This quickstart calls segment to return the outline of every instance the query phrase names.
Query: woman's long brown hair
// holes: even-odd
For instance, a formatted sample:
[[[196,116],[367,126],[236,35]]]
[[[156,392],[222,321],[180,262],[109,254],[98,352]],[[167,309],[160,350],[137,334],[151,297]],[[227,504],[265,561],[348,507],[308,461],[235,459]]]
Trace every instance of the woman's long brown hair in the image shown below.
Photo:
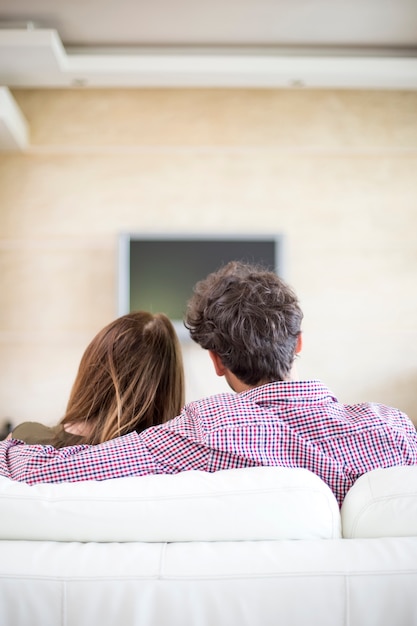
[[[60,423],[64,425],[79,425],[86,434],[82,439],[83,443],[96,444],[133,431],[139,432],[153,425],[162,423],[178,415],[184,403],[184,372],[180,345],[172,323],[165,315],[138,311],[118,318],[99,332],[84,352],[75,381],[73,385],[65,414]],[[53,444],[57,447],[71,444],[71,436],[66,433],[64,439],[59,434]],[[74,436],[74,443],[81,438]]]

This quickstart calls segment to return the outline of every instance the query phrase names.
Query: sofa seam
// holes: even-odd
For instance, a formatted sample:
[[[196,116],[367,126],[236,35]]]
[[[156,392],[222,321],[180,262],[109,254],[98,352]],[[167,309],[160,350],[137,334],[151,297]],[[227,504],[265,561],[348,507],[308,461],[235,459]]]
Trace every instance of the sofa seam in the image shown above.
[[[167,542],[165,542],[161,545],[157,573],[156,579],[160,580],[164,578],[164,576],[163,572],[164,572],[167,555]]]
[[[68,603],[67,602],[67,582],[69,581],[65,580],[65,579],[61,581],[61,622],[62,626],[67,626],[67,619],[68,615],[67,608]]]
[[[344,620],[345,626],[349,626],[350,622],[350,583],[349,585],[350,579],[350,574],[345,574],[344,578],[345,580],[345,609]]]
[[[341,570],[324,572],[319,570],[308,572],[302,570],[291,572],[276,572],[256,574],[247,572],[242,574],[236,573],[222,575],[218,574],[213,575],[207,574],[202,575],[188,574],[143,575],[141,576],[131,575],[109,576],[71,576],[65,577],[34,575],[9,575],[0,577],[8,580],[14,579],[60,581],[62,588],[73,582],[93,583],[98,581],[121,582],[128,580],[159,580],[163,581],[174,580],[228,580],[245,579],[252,580],[256,579],[289,578],[300,577],[304,578],[329,577],[339,577],[344,579],[357,578],[361,578],[365,576],[374,576],[381,577],[392,576],[417,575],[417,568],[398,571],[399,570],[376,571],[371,569],[366,571],[358,571],[352,570],[348,572]],[[61,607],[66,606],[66,589],[65,591],[65,605],[61,600]]]
[[[301,491],[315,494],[328,498],[319,488],[315,488],[303,486],[295,486],[290,489],[286,486],[280,487],[272,486],[266,488],[260,489],[256,487],[239,491],[232,489],[225,491],[220,489],[209,493],[193,492],[185,494],[154,496],[156,495],[142,496],[134,496],[130,495],[121,497],[116,495],[99,497],[87,494],[89,502],[103,502],[114,501],[119,502],[125,500],[128,502],[143,502],[159,500],[181,500],[189,498],[196,499],[194,498],[203,499],[210,497],[228,496],[234,496],[238,497],[244,495],[279,493],[283,491]],[[26,494],[14,494],[0,493],[0,500],[7,499],[26,500],[56,502],[85,502],[86,496],[42,496]]]

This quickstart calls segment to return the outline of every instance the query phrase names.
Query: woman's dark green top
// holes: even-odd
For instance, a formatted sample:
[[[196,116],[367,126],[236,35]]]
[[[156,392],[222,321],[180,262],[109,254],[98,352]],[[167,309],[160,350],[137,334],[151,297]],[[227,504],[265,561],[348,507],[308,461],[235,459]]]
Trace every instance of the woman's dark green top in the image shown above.
[[[63,440],[65,446],[65,439],[68,438],[68,445],[75,445],[77,438],[81,444],[83,441],[83,437],[74,435],[65,431],[61,425],[49,427],[37,422],[23,422],[14,428],[12,432],[12,437],[23,441],[27,444],[33,444],[52,445],[58,435],[60,435],[60,440]]]

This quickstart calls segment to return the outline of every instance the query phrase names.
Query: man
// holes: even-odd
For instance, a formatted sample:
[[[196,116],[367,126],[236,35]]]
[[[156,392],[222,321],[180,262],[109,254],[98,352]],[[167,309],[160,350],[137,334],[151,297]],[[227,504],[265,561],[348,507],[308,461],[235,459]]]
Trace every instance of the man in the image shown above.
[[[217,374],[225,377],[234,393],[220,394],[188,404],[179,415],[165,424],[150,428],[139,434],[134,433],[94,446],[82,445],[55,450],[52,446],[27,446],[16,440],[0,442],[0,474],[27,483],[96,480],[133,475],[172,473],[193,469],[211,472],[224,469],[261,465],[272,465],[306,468],[320,476],[332,489],[340,505],[347,491],[361,474],[376,468],[417,464],[417,432],[408,417],[396,409],[376,404],[342,405],[320,381],[295,381],[294,362],[301,349],[301,322],[303,317],[296,295],[275,273],[234,261],[197,284],[187,310],[185,323],[193,339],[209,352]]]

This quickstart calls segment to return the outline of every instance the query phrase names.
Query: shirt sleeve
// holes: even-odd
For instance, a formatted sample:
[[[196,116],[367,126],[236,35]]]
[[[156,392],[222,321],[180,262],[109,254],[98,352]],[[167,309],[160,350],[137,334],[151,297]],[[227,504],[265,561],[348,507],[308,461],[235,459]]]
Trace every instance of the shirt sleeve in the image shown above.
[[[207,469],[209,451],[202,441],[194,419],[184,411],[182,415],[163,425],[150,428],[139,434],[135,432],[119,437],[98,445],[78,445],[56,449],[50,445],[27,445],[16,439],[7,440],[0,442],[0,475],[13,480],[29,483],[74,482],[88,480],[103,480],[131,476],[167,473],[175,473],[189,469]]]

